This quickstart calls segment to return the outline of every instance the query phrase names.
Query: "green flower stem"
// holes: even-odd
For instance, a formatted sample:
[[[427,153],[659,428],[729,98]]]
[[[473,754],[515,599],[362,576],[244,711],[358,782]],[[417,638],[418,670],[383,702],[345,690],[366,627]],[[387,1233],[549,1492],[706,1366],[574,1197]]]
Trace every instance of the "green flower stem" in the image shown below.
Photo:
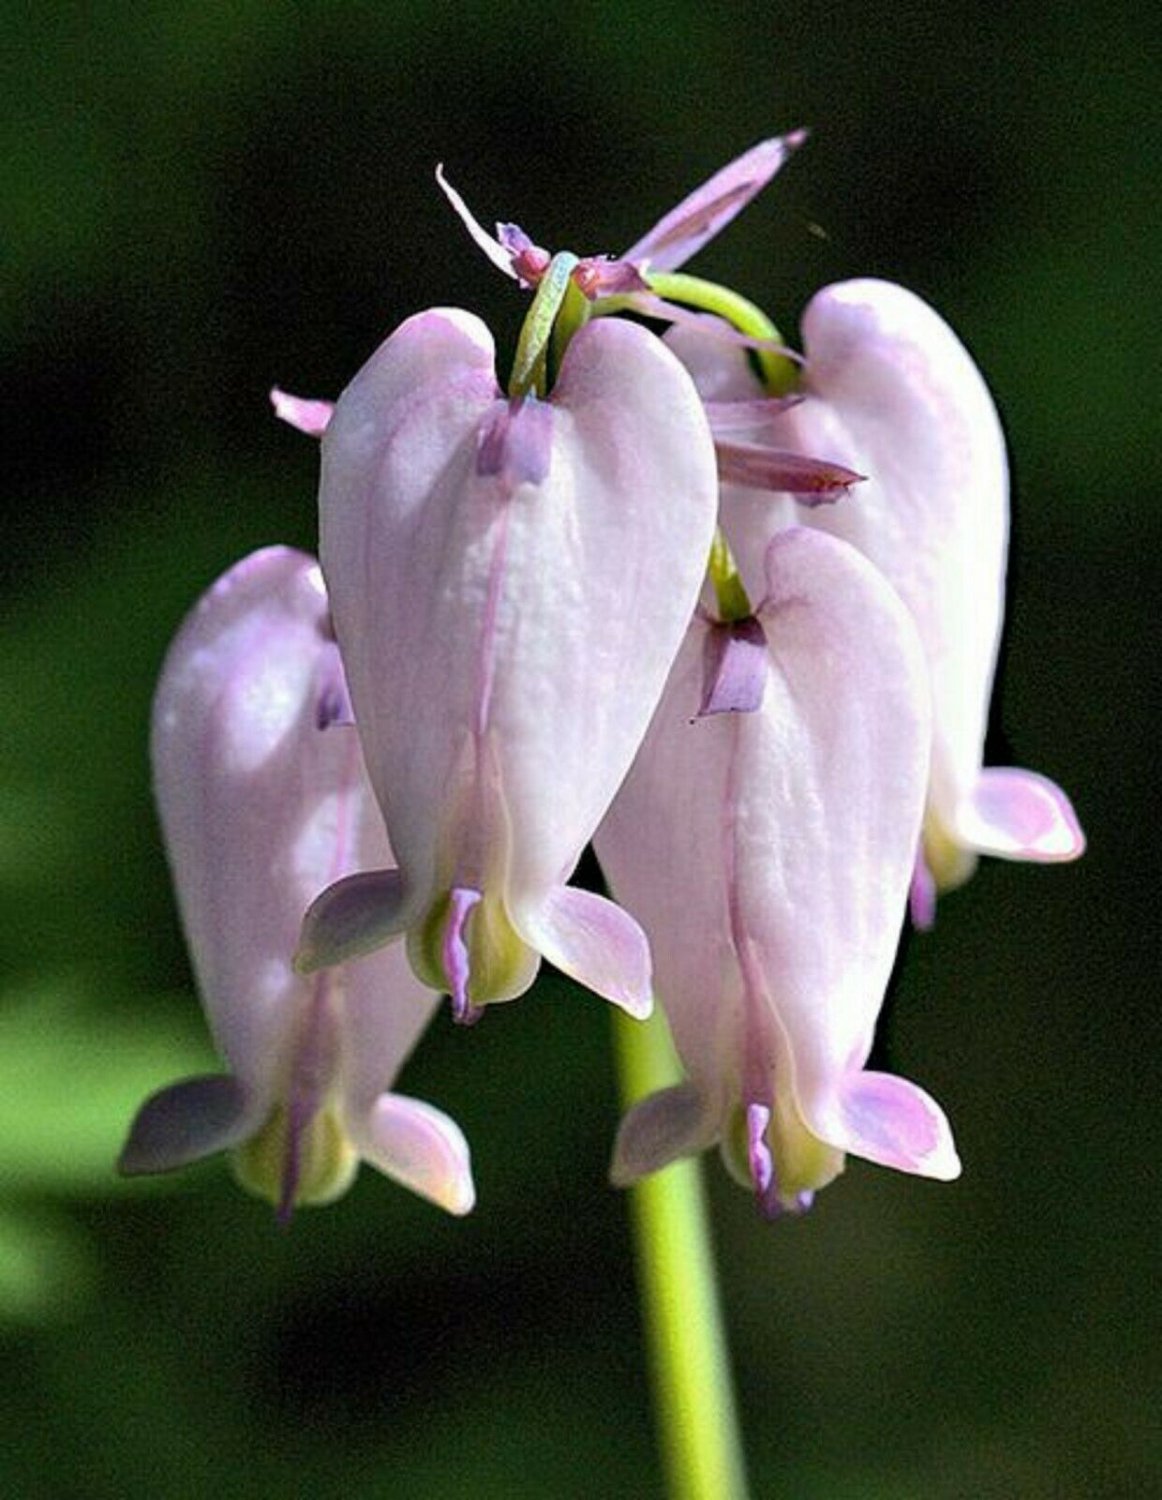
[[[747,1489],[699,1161],[695,1158],[678,1161],[634,1185],[630,1195],[640,1288],[663,1457],[671,1500],[746,1500]],[[618,1014],[615,1021],[618,1068],[625,1107],[679,1080],[681,1074],[661,1015],[643,1024]]]
[[[684,273],[650,273],[646,276],[651,290],[664,299],[719,316],[741,333],[758,340],[783,342],[777,327],[757,305],[727,287]],[[793,362],[770,349],[758,348],[753,351],[766,391],[773,396],[786,395],[798,385],[798,370]]]
[[[547,392],[547,354],[554,325],[569,288],[571,275],[578,262],[576,256],[565,251],[554,256],[537,287],[532,303],[522,325],[509,384],[509,396],[516,398],[533,393],[543,397]]]
[[[550,345],[551,378],[555,381],[569,343],[573,337],[589,321],[591,304],[578,288],[571,278],[567,283],[557,316],[553,326]]]
[[[735,560],[721,527],[715,530],[708,566],[708,576],[715,590],[719,616],[722,621],[730,623],[749,618],[753,611]]]

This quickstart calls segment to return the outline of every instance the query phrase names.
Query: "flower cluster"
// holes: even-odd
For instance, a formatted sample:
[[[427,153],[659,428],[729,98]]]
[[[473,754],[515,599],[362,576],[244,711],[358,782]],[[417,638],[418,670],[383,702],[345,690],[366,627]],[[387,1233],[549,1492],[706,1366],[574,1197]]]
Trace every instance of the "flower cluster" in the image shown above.
[[[983,381],[953,332],[913,294],[879,281],[826,287],[808,307],[798,356],[750,301],[678,269],[767,183],[803,138],[800,132],[762,143],[716,174],[620,258],[547,253],[512,223],[488,233],[438,172],[452,204],[489,260],[533,294],[507,387],[499,386],[489,330],[470,312],[436,308],[409,319],[386,340],[334,404],[272,393],[278,415],[321,440],[320,561],[276,547],[241,561],[198,604],[172,646],[156,696],[152,748],[157,801],[197,980],[228,1073],[183,1081],[150,1098],[137,1115],[120,1163],[125,1172],[161,1171],[230,1147],[240,1179],[281,1210],[337,1196],[363,1159],[452,1212],[467,1212],[474,1196],[468,1148],[458,1127],[436,1108],[389,1090],[444,993],[461,1024],[529,990],[544,959],[637,1019],[662,1003],[688,1078],[634,1106],[618,1131],[612,1176],[622,1184],[714,1143],[769,1216],[802,1210],[853,1154],[908,1172],[949,1179],[960,1169],[945,1114],[919,1086],[865,1066],[905,912],[930,926],[937,893],[967,878],[979,853],[1050,862],[1075,858],[1084,842],[1066,797],[1032,772],[981,767],[1003,605],[1008,493],[1001,427]],[[567,884],[591,841],[617,902]]]

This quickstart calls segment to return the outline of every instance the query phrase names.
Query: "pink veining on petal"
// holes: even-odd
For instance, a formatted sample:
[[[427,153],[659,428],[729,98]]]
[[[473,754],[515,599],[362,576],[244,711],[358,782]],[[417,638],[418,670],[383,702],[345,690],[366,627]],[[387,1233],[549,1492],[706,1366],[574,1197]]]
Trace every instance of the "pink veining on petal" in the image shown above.
[[[732,400],[704,399],[704,407],[714,438],[764,444],[773,443],[785,429],[778,420],[788,411],[802,404],[804,396],[799,393],[781,397],[762,397]]]
[[[467,989],[470,978],[470,966],[467,945],[464,939],[464,928],[471,912],[481,899],[481,893],[477,889],[456,886],[449,892],[449,910],[442,943],[442,958],[446,976],[451,989],[454,1020],[460,1024],[472,1024],[479,1019],[483,1009],[472,1004],[468,996]]]
[[[326,400],[297,397],[274,386],[269,393],[272,406],[277,417],[308,436],[321,437],[329,424],[334,408],[334,403]]]

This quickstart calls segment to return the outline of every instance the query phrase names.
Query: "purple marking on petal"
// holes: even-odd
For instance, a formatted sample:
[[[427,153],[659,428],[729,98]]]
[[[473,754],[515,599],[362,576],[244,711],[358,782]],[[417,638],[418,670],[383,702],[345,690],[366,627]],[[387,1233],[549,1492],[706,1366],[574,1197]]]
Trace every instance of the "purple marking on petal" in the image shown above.
[[[329,424],[336,403],[324,400],[297,397],[274,386],[269,394],[275,415],[286,423],[309,436],[321,437]]]
[[[453,887],[449,894],[449,910],[442,943],[442,960],[451,995],[454,1020],[460,1024],[473,1024],[482,1012],[481,1008],[473,1005],[468,996],[467,989],[470,978],[470,963],[467,945],[464,939],[464,930],[469,914],[481,899],[481,892],[473,888]]]
[[[866,477],[839,464],[756,443],[715,441],[715,450],[720,480],[747,488],[791,493],[799,503],[812,507],[834,502],[846,495],[851,487]]]
[[[773,1160],[764,1135],[771,1119],[771,1111],[767,1106],[753,1102],[747,1104],[745,1112],[748,1147],[748,1164],[757,1199],[764,1208],[774,1182]]]
[[[530,396],[513,398],[508,404],[495,410],[482,424],[477,441],[476,472],[479,477],[498,477],[507,494],[523,483],[540,484],[548,475],[551,459],[553,411],[551,406]]]
[[[720,713],[757,712],[761,706],[767,678],[768,651],[765,633],[759,619],[752,617],[730,623],[716,622],[707,633],[704,646],[703,667],[703,694],[698,717],[705,717]]]
[[[937,904],[937,891],[936,882],[928,863],[921,843],[917,850],[916,859],[909,891],[908,903],[911,922],[915,930],[923,932],[931,931],[935,924]]]

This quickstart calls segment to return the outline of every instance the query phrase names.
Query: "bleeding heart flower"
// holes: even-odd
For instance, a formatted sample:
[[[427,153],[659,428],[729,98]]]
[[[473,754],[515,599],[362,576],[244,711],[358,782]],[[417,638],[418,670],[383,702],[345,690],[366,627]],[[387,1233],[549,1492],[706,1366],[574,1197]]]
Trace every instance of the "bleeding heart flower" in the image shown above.
[[[365,772],[318,567],[310,557],[282,548],[268,548],[238,563],[199,601],[171,647],[154,702],[152,750],[156,796],[193,965],[213,1035],[230,1073],[184,1080],[152,1096],[138,1112],[119,1163],[124,1173],[162,1172],[230,1147],[242,1183],[275,1202],[284,1218],[300,1203],[327,1202],[346,1189],[361,1159],[455,1214],[468,1212],[475,1200],[467,1144],[456,1124],[428,1104],[387,1091],[431,1016],[438,997],[415,981],[401,951],[388,950],[305,979],[291,965],[303,911],[329,880],[392,857]]]
[[[847,1151],[896,1169],[947,1180],[960,1170],[946,1118],[930,1096],[904,1079],[864,1069],[895,951],[924,803],[931,731],[925,663],[911,616],[879,573],[847,544],[798,526],[782,532],[768,547],[763,601],[751,619],[725,624],[699,617],[691,626],[644,744],[594,843],[614,893],[641,922],[652,944],[656,988],[690,1081],[642,1101],[624,1119],[615,1152],[614,1180],[623,1183],[718,1141],[732,1170],[751,1183],[767,1213],[800,1209],[841,1170]]]
[[[947,324],[916,295],[883,281],[857,280],[826,288],[815,296],[802,319],[806,361],[797,400],[770,407],[765,430],[779,446],[868,476],[838,504],[811,510],[807,523],[851,542],[882,571],[909,607],[920,632],[930,668],[934,718],[931,784],[911,903],[917,925],[931,925],[936,890],[952,888],[970,876],[978,854],[1042,862],[1071,861],[1083,852],[1085,840],[1067,796],[1048,778],[1020,769],[982,767],[988,709],[1003,618],[1008,522],[1008,478],[1003,433],[989,392],[969,355]],[[746,586],[761,589],[763,560],[771,535],[797,517],[788,502],[738,485],[723,490],[722,522]],[[668,339],[707,396],[724,396],[744,407],[759,391],[741,355],[683,328]]]
[[[635,325],[601,318],[571,340],[550,399],[504,399],[496,383],[492,340],[481,321],[463,311],[435,310],[410,319],[385,342],[340,398],[324,435],[320,501],[322,562],[369,773],[391,832],[399,869],[355,876],[326,891],[306,917],[299,963],[308,969],[338,961],[406,932],[413,966],[425,983],[450,990],[459,1019],[473,1019],[477,1006],[518,996],[531,984],[542,957],[636,1016],[651,1005],[648,945],[634,922],[608,900],[564,885],[634,757],[697,599],[713,534],[717,499],[713,443],[690,376],[658,340]]]

